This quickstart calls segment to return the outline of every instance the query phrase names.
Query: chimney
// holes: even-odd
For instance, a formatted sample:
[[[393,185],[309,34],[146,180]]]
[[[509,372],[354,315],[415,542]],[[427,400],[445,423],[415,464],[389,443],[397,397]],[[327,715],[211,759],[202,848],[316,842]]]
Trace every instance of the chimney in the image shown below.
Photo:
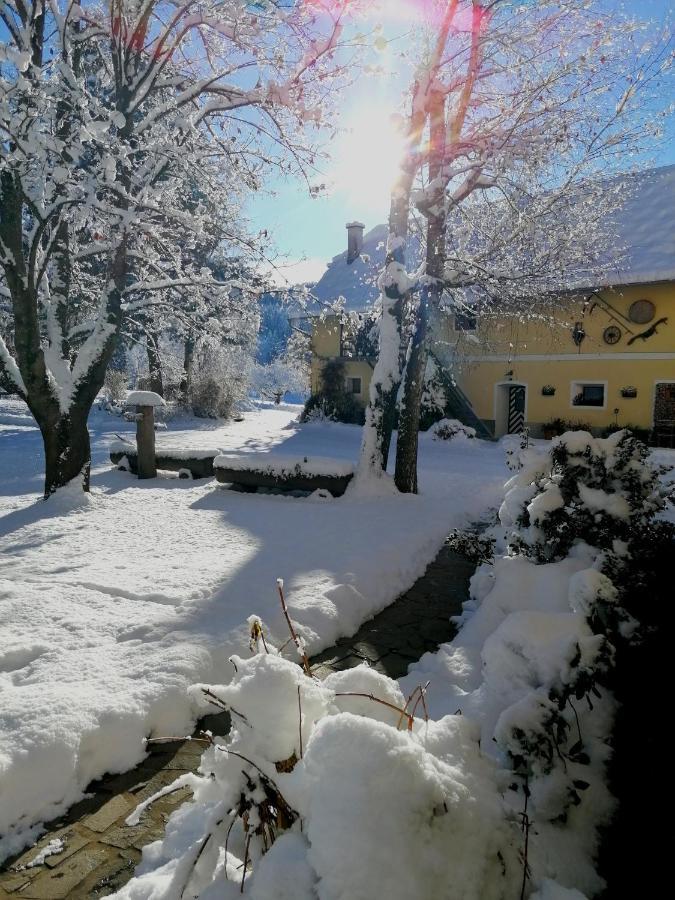
[[[356,260],[360,255],[363,245],[363,236],[365,224],[355,221],[347,223],[346,227],[348,232],[348,242],[347,263],[350,264]]]

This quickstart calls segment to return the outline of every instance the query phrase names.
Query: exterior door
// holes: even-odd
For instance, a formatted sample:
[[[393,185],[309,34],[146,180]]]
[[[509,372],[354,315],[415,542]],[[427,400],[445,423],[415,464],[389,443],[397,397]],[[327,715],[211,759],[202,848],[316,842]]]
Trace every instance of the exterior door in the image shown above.
[[[509,385],[508,404],[508,410],[507,433],[519,433],[523,430],[525,423],[525,387],[517,385]]]
[[[660,446],[675,447],[675,383],[656,383],[655,394],[654,417],[654,442]]]

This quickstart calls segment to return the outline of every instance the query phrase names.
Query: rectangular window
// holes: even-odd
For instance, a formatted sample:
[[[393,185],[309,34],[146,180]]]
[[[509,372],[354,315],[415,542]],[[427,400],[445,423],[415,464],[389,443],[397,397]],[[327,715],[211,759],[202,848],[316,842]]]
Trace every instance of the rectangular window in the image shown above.
[[[361,377],[348,377],[346,380],[346,389],[348,393],[355,395],[361,395],[361,386],[362,382]]]
[[[601,408],[605,406],[606,385],[603,383],[590,383],[576,382],[572,384],[572,405],[584,407],[597,407]]]
[[[477,326],[477,317],[475,312],[471,310],[462,310],[464,311],[454,313],[454,330],[460,332],[466,332],[475,331]]]

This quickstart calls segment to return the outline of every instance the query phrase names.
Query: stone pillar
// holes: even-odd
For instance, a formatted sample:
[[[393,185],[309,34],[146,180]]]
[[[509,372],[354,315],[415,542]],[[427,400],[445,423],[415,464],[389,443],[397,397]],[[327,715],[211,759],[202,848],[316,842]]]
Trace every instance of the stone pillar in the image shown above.
[[[154,407],[149,405],[137,405],[136,433],[137,445],[138,479],[152,478],[157,476],[155,449]]]

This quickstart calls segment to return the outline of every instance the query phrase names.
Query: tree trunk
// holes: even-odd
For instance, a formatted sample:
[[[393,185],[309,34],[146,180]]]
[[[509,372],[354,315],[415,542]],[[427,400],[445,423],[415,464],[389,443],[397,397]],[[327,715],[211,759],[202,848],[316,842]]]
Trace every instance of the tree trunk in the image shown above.
[[[380,331],[380,352],[371,383],[357,477],[365,472],[386,470],[396,410],[396,404],[405,358],[405,338],[402,328],[405,305],[410,294],[399,294],[388,287],[383,292],[383,310]],[[389,219],[389,236],[394,244],[389,244],[385,267],[385,276],[392,261],[405,267],[405,250],[408,233],[410,199],[413,183],[419,167],[419,150],[427,117],[427,101],[444,58],[448,38],[458,7],[457,0],[448,1],[429,62],[413,85],[411,113],[406,131],[406,154],[392,195]],[[388,343],[384,351],[391,358],[381,361],[383,346]],[[395,346],[398,352],[398,362],[392,360]]]
[[[385,284],[382,291],[383,308],[380,322],[379,351],[369,390],[369,401],[366,410],[361,451],[357,476],[370,472],[386,471],[395,415],[397,394],[400,386],[402,366],[402,325],[407,294],[399,290],[394,280],[389,284]],[[391,198],[389,218],[389,236],[383,276],[386,280],[388,272],[405,271],[406,247],[408,238],[410,195],[418,164],[415,153],[422,135],[425,117],[422,104],[414,100],[409,130],[409,150]]]
[[[438,309],[443,290],[447,214],[445,210],[444,197],[445,192],[441,177],[445,150],[445,98],[441,92],[433,92],[429,99],[430,135],[429,168],[429,181],[440,183],[429,199],[424,211],[427,217],[426,270],[427,281],[421,295],[407,363],[404,375],[404,385],[399,420],[395,475],[395,485],[402,493],[418,493],[417,467],[419,423],[426,368],[429,354],[428,341],[428,327],[430,312]]]
[[[87,416],[90,406],[72,408],[69,413],[39,424],[43,438],[45,454],[45,499],[52,495],[57,489],[64,486],[74,479],[81,478],[81,483],[84,491],[89,491],[90,481],[90,440],[87,425]]]
[[[188,401],[190,392],[191,377],[191,373],[194,355],[195,343],[192,338],[186,338],[184,346],[184,353],[183,372],[179,388],[181,398],[186,405]]]
[[[416,327],[411,340],[410,351],[403,379],[403,395],[399,411],[398,437],[395,470],[395,483],[398,490],[404,493],[417,493],[418,488],[417,473],[418,438],[422,399],[428,355],[428,325],[430,298],[429,289],[426,285],[422,292],[416,318]]]
[[[146,331],[146,347],[148,362],[150,382],[150,390],[163,397],[164,391],[160,352],[159,349],[159,333],[149,328]]]

